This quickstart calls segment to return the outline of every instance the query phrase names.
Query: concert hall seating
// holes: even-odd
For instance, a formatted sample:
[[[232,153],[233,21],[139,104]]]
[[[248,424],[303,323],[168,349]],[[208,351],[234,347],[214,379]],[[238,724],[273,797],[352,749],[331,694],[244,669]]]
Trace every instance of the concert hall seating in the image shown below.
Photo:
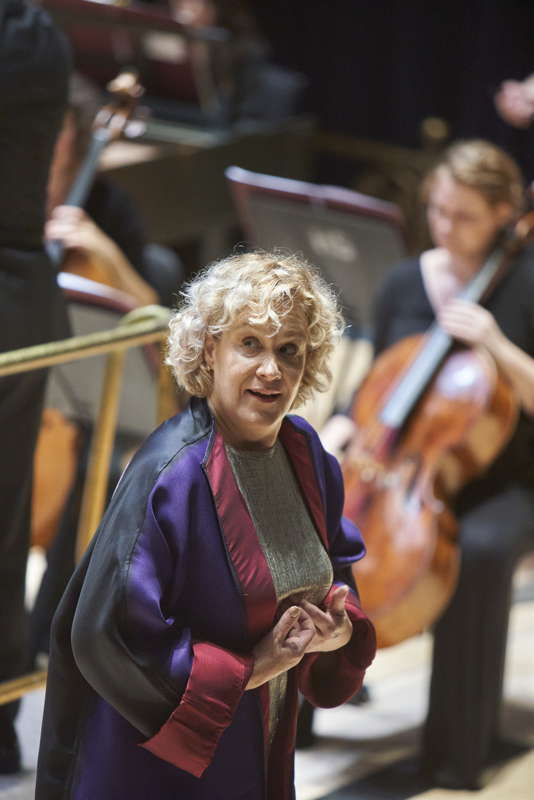
[[[148,5],[142,2],[104,2],[92,0],[42,0],[44,5],[67,36],[72,47],[75,69],[103,89],[122,69],[135,68],[146,93],[143,101],[158,117],[186,121],[196,124],[220,122],[222,111],[222,91],[215,77],[215,63],[230,44],[231,36],[227,30],[214,26],[193,29],[178,22],[173,17],[165,0]],[[194,42],[201,42],[204,48],[202,58],[195,61],[191,47]]]

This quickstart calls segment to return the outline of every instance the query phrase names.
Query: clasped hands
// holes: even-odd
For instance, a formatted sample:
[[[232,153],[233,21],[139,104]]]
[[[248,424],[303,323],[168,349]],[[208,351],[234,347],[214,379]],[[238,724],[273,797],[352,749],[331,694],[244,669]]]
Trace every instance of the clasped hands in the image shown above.
[[[348,592],[348,587],[342,586],[334,590],[329,600],[328,607],[324,610],[305,600],[299,605],[293,605],[284,612],[272,630],[261,639],[254,649],[254,668],[246,688],[253,689],[297,665],[306,653],[331,652],[345,645],[352,635],[352,624],[345,610],[345,602]]]

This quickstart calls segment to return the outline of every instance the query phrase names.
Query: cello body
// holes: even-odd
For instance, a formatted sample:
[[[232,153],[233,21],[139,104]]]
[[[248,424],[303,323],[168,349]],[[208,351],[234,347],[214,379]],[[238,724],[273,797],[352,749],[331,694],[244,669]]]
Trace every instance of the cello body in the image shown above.
[[[445,358],[420,395],[401,426],[390,425],[382,411],[399,387],[400,376],[404,376],[425,346],[429,337],[425,334],[402,340],[379,357],[358,392],[352,415],[358,430],[342,463],[346,498],[344,513],[362,529],[367,547],[367,557],[353,567],[364,608],[374,622],[380,647],[393,645],[427,628],[446,606],[455,588],[459,566],[459,549],[456,542],[458,525],[450,508],[455,495],[465,484],[486,469],[504,446],[514,430],[518,412],[518,404],[511,386],[500,373],[491,357],[481,350],[457,348]]]

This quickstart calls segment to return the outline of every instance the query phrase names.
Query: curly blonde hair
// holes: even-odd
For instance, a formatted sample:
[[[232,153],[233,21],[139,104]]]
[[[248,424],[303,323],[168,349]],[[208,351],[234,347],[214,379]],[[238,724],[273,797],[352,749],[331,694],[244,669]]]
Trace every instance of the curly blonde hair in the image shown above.
[[[314,390],[325,391],[332,377],[327,362],[343,331],[344,324],[335,293],[314,268],[297,256],[278,252],[255,251],[250,253],[230,256],[207,267],[190,282],[182,293],[182,301],[171,319],[166,362],[171,366],[177,383],[185,388],[191,395],[205,397],[210,395],[213,385],[213,376],[205,361],[204,349],[207,335],[219,336],[244,317],[250,325],[268,325],[274,336],[280,328],[283,320],[293,314],[304,320],[307,342],[305,368],[294,406],[300,405],[309,398]]]
[[[423,180],[421,190],[423,201],[427,202],[435,177],[445,171],[458,183],[480,192],[490,206],[495,206],[502,202],[509,204],[518,216],[522,210],[524,203],[524,187],[521,173],[517,164],[506,152],[489,142],[481,139],[459,141],[450,146]]]

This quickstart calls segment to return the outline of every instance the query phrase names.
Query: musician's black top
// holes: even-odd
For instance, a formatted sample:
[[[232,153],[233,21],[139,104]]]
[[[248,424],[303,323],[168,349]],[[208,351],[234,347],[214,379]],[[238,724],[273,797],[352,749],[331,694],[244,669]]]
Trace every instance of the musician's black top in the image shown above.
[[[376,298],[374,309],[374,333],[373,338],[376,355],[403,338],[426,331],[434,321],[435,315],[425,290],[418,257],[401,262],[390,271]],[[534,249],[527,248],[485,304],[494,316],[503,333],[515,344],[534,358]],[[499,486],[517,481],[534,486],[534,420],[522,414],[516,431],[509,444],[484,476],[471,485],[470,493],[493,493]]]
[[[43,11],[18,0],[2,0],[0,7],[0,246],[15,246],[40,247],[44,222],[44,209],[49,166],[53,145],[66,104],[69,60],[68,48],[65,40]]]
[[[86,205],[86,212],[102,230],[108,236],[118,245],[135,270],[145,277],[144,272],[144,250],[146,242],[144,228],[140,215],[130,197],[121,187],[98,174],[93,183]]]

